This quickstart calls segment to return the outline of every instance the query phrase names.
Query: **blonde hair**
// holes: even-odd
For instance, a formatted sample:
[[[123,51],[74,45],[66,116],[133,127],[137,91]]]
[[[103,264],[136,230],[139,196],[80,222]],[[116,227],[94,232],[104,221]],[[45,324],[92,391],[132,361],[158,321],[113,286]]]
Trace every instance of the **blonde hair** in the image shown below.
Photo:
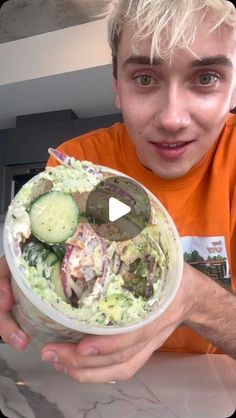
[[[112,51],[113,63],[116,65],[118,47],[124,24],[128,22],[134,25],[134,35],[132,41],[132,45],[134,49],[138,42],[149,37],[152,38],[150,58],[158,57],[167,59],[172,57],[176,48],[181,48],[191,51],[191,46],[201,23],[208,14],[217,16],[210,31],[212,31],[219,27],[223,23],[231,27],[236,31],[236,11],[234,6],[230,1],[224,0],[114,0],[109,2],[106,13],[108,22],[108,40]]]

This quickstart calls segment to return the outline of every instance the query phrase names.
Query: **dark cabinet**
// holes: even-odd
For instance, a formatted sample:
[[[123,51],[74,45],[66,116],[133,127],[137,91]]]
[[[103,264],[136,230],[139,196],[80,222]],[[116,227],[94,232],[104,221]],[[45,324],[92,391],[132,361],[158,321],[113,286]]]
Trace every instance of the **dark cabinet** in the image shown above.
[[[56,112],[48,112],[53,114],[46,117],[42,113],[41,122],[37,115],[30,115],[23,120],[19,119],[16,128],[0,130],[0,143],[4,144],[5,150],[2,160],[0,158],[0,165],[12,165],[47,161],[48,157],[48,148],[51,147],[55,148],[66,140],[98,128],[110,126],[116,122],[123,120],[120,114],[107,115],[103,116],[80,119],[68,116],[66,120],[64,113],[60,115]],[[55,113],[59,116],[62,120],[55,120]]]
[[[22,126],[17,128],[9,129],[7,133],[5,133],[5,165],[12,165],[37,162],[40,161],[46,161],[48,157],[48,147],[57,147],[60,143],[73,136],[73,130],[71,121],[61,121],[63,122],[50,123],[39,125]]]
[[[72,110],[68,109],[63,111],[48,112],[40,114],[17,116],[15,128],[0,130],[0,214],[4,213],[12,196],[12,180],[11,173],[15,174],[27,172],[35,167],[43,169],[44,165],[49,157],[48,152],[49,147],[55,148],[63,142],[73,137],[78,136],[95,129],[110,126],[117,122],[122,121],[122,115],[116,114],[80,119],[74,114]]]
[[[80,119],[75,119],[72,121],[73,129],[73,136],[78,136],[90,131],[104,127],[108,127],[112,125],[117,122],[122,122],[122,118],[121,114],[111,114],[113,115],[108,115],[95,117]]]

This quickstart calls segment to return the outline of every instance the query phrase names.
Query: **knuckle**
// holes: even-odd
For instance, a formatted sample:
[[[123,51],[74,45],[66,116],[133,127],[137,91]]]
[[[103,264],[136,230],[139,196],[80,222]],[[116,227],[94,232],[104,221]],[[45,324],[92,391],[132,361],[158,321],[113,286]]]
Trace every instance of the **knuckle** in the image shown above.
[[[129,358],[134,358],[137,354],[138,353],[142,350],[145,344],[143,342],[139,342],[141,343],[138,343],[129,347],[128,351],[129,355]]]
[[[81,368],[82,367],[83,367],[81,363],[79,358],[73,358],[75,359],[71,359],[71,367],[77,369]]]
[[[147,341],[155,335],[155,327],[156,325],[154,320],[153,322],[144,327],[143,326],[142,333],[142,341]]]
[[[117,364],[125,363],[135,357],[137,353],[141,351],[143,348],[145,344],[142,342],[139,343],[134,345],[133,345],[119,352],[114,354],[112,360]]]
[[[81,366],[78,359],[72,355],[67,355],[63,354],[65,355],[59,355],[59,360],[61,365],[62,365],[68,369],[75,370],[80,369]]]
[[[8,289],[5,287],[1,287],[0,292],[0,312],[6,312],[10,311],[14,304],[14,300],[10,289]]]
[[[126,364],[126,367],[122,368],[121,374],[119,378],[119,380],[124,381],[130,380],[133,376],[134,376],[135,372],[129,363],[128,367]]]
[[[69,369],[68,372],[68,374],[72,379],[77,381],[81,383],[89,383],[91,381],[87,375],[85,371],[80,372],[82,371],[75,369]]]
[[[121,363],[125,363],[129,359],[131,355],[130,350],[122,350],[124,351],[120,351],[120,352],[115,354],[114,357],[114,362],[117,364]]]
[[[6,315],[8,314],[2,312],[1,314],[0,312],[0,336],[1,334],[2,338],[6,338],[6,336],[9,332],[10,331],[10,327],[9,320],[8,320]]]
[[[137,362],[133,361],[132,360],[129,364],[129,365],[126,369],[126,376],[125,374],[126,380],[127,380],[131,379],[136,373],[139,370],[140,366]]]
[[[124,350],[119,353],[120,357],[121,363],[125,363],[126,361],[131,359],[135,357],[138,352],[142,350],[145,345],[143,342],[140,342],[140,343],[133,345],[132,345],[125,350]]]
[[[23,332],[17,325],[9,313],[2,313],[0,316],[0,335],[3,341],[5,342],[14,348],[18,349],[22,349],[27,345],[28,339],[26,335]]]

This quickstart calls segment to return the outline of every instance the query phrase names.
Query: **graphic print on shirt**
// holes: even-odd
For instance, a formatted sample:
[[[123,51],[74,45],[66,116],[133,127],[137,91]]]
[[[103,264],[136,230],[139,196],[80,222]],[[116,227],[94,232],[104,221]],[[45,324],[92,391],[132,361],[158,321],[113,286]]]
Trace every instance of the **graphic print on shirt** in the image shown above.
[[[231,285],[231,277],[229,269],[229,261],[227,255],[225,240],[224,236],[208,237],[200,237],[184,236],[186,237],[181,237],[181,239],[184,255],[184,261],[199,270],[213,279],[219,284],[228,289],[230,289]]]

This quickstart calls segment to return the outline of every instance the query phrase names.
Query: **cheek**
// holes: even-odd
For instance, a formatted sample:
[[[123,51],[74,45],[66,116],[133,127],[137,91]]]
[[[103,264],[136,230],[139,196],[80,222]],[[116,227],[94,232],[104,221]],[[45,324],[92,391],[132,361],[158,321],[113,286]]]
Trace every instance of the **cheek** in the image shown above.
[[[136,131],[140,129],[142,130],[148,124],[149,124],[153,117],[153,106],[149,106],[143,99],[139,97],[134,99],[133,97],[124,97],[121,103],[121,107],[124,119],[125,119],[126,123],[132,126]]]
[[[217,111],[215,110],[206,114],[203,119],[204,126],[206,131],[211,132],[213,136],[218,136],[221,130],[222,129],[228,114],[229,109],[228,108],[226,109],[221,109]]]
[[[145,116],[143,112],[139,112],[138,108],[133,108],[132,111],[129,108],[128,111],[123,110],[122,115],[123,113],[123,118],[126,126],[132,139],[133,143],[140,146],[143,141],[142,138],[145,134],[145,130],[148,124],[147,118]]]
[[[195,100],[195,104],[190,115],[192,121],[196,126],[200,128],[205,135],[216,138],[219,134],[224,124],[229,112],[230,108],[230,101],[228,98],[226,99],[223,93],[216,101],[216,96],[208,96],[207,100],[201,101]]]
[[[224,120],[227,116],[231,106],[232,95],[226,94],[223,91],[216,94],[218,95],[213,94],[208,96],[207,98],[203,98],[203,100],[197,101],[195,99],[195,108],[196,114],[198,113],[203,120],[205,119],[206,121],[210,119],[216,121],[220,121]]]
[[[143,107],[139,108],[136,104],[132,106],[127,103],[125,104],[127,105],[122,107],[122,113],[124,122],[129,133],[129,135],[133,143],[137,149],[138,149],[142,148],[142,144],[145,142],[144,139],[147,126],[149,126],[149,123],[145,114]]]

